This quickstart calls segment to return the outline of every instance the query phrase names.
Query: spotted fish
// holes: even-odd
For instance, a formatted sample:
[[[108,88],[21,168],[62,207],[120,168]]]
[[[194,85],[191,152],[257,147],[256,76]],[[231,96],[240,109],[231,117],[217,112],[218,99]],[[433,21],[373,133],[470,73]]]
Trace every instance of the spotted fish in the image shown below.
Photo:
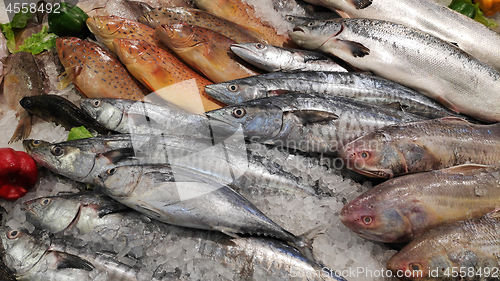
[[[147,92],[128,72],[126,68],[113,56],[110,53],[94,43],[74,37],[59,37],[56,41],[58,55],[65,69],[63,75],[67,75],[62,80],[59,86],[63,90],[71,81],[86,97],[93,98],[121,98],[135,100],[141,100]]]

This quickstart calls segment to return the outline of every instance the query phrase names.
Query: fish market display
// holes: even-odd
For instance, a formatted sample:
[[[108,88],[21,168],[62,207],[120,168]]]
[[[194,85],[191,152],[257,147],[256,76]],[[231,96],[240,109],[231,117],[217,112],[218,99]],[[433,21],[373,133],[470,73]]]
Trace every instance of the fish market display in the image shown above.
[[[467,164],[430,172],[420,173],[394,178],[374,187],[343,207],[340,216],[341,221],[352,230],[366,238],[389,243],[409,241],[431,229],[443,224],[480,217],[500,207],[500,192],[498,178],[500,176],[498,168],[481,165]]]
[[[407,0],[395,2],[388,0],[356,1],[328,0],[309,0],[308,2],[323,5],[332,9],[339,9],[348,14],[349,17],[378,19],[397,23],[420,30],[456,45],[461,49],[488,64],[495,69],[500,70],[500,55],[494,48],[500,44],[500,39],[499,35],[482,24],[470,18],[430,0]]]
[[[41,96],[24,97],[20,102],[21,106],[31,114],[50,122],[55,122],[60,124],[68,130],[74,127],[78,127],[85,126],[87,129],[92,130],[98,133],[104,134],[108,131],[92,118],[83,112],[75,105],[63,97],[55,95],[39,95]]]
[[[184,23],[174,23],[170,25],[163,25],[156,28],[156,33],[164,44],[174,51],[185,62],[193,68],[202,73],[214,83],[224,82],[229,80],[242,78],[259,74],[261,73],[232,53],[230,48],[235,41],[219,33],[205,28]]]
[[[203,27],[219,33],[233,40],[237,43],[264,42],[266,41],[259,33],[231,21],[213,15],[203,10],[177,7],[171,8],[166,7],[164,8],[160,8],[144,14],[139,20],[142,23],[148,25],[153,28],[163,25],[171,25],[174,23],[183,22],[192,25]]]
[[[338,19],[336,20],[314,21],[304,26],[297,26],[290,35],[296,43],[307,49],[318,49],[333,54],[353,66],[366,71],[371,71],[376,74],[414,89],[436,100],[448,108],[458,112],[489,122],[500,122],[500,96],[495,94],[500,90],[500,73],[489,66],[449,43],[415,29],[385,21],[365,19]]]
[[[473,124],[457,117],[445,117],[445,118],[395,125],[384,128],[367,134],[347,144],[339,154],[347,162],[347,167],[357,172],[371,177],[390,178],[403,174],[434,170],[470,163],[488,165],[500,162],[499,146],[500,124],[484,125]]]
[[[423,120],[424,118],[392,109],[375,106],[348,98],[335,96],[323,96],[310,94],[288,93],[290,94],[252,100],[205,113],[210,118],[219,121],[225,126],[231,126],[236,130],[242,126],[245,137],[250,140],[298,149],[302,151],[313,152],[320,152],[334,154],[346,144],[367,132],[392,124]]]
[[[198,74],[182,62],[172,54],[141,40],[127,39],[114,39],[113,43],[118,56],[128,69],[134,76],[151,90],[155,92],[167,101],[190,112],[200,114],[208,110],[220,108],[220,104],[204,92],[204,87],[212,83],[207,79]]]
[[[438,118],[453,115],[453,113],[431,99],[411,89],[394,82],[372,75],[358,73],[328,72],[321,71],[317,72],[270,73],[206,86],[205,91],[215,98],[227,104],[235,104],[250,100],[293,92],[316,94],[322,94],[326,96],[343,96],[373,104],[395,108],[407,112],[429,118]]]
[[[86,97],[93,98],[103,97],[112,98],[124,98],[134,100],[141,100],[147,92],[129,73],[122,63],[107,51],[94,43],[74,37],[59,37],[56,41],[58,54],[65,69],[64,75],[66,75],[61,82],[61,88],[65,88],[71,81]]]
[[[331,71],[348,72],[345,68],[339,65],[326,55],[317,52],[307,51],[296,49],[288,49],[260,43],[248,43],[244,44],[234,44],[231,46],[231,50],[246,61],[260,68],[269,72],[284,71],[284,72],[293,71]]]
[[[32,54],[25,52],[19,52],[14,54],[9,55],[6,62],[3,88],[3,93],[7,103],[11,109],[16,111],[19,117],[19,121],[16,129],[9,142],[10,143],[18,141],[26,138],[30,135],[32,123],[32,115],[22,107],[19,103],[22,98],[43,94],[43,82]]]
[[[421,280],[437,279],[442,280],[454,280],[460,271],[467,272],[467,280],[498,280],[498,261],[500,222],[498,209],[480,218],[449,224],[433,229],[411,242],[389,260],[387,266],[390,270],[410,270],[412,279]]]

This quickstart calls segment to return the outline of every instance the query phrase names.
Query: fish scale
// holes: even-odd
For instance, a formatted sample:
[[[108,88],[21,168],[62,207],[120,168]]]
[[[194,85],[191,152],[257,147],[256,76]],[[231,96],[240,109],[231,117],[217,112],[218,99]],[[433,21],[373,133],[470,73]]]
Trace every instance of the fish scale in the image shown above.
[[[59,37],[56,41],[57,49],[61,62],[65,69],[65,76],[61,81],[60,88],[65,88],[71,81],[86,97],[93,98],[121,98],[135,100],[141,100],[148,91],[132,77],[131,77],[126,69],[115,57],[93,42],[86,41],[75,37]]]

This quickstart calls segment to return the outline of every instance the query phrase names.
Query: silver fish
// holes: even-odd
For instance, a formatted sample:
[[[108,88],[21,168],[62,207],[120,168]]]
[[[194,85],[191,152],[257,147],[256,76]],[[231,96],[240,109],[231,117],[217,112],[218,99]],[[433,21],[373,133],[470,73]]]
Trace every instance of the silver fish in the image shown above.
[[[246,43],[242,44],[234,44],[231,46],[231,50],[244,60],[261,69],[270,72],[274,72],[281,71],[285,72],[296,71],[332,71],[347,72],[347,69],[341,66],[329,57],[321,53],[297,49],[284,48],[261,43]]]
[[[227,186],[215,182],[192,170],[177,166],[161,165],[144,165],[140,166],[124,166],[113,168],[99,175],[95,182],[109,195],[115,200],[152,218],[169,224],[200,229],[219,231],[236,238],[238,234],[255,234],[276,237],[302,247],[306,246],[307,242],[282,228],[267,217],[250,202]]]
[[[431,0],[404,0],[395,2],[390,0],[305,0],[308,2],[328,7],[331,9],[339,9],[346,13],[352,18],[368,18],[389,21],[420,30],[424,32],[440,38],[445,41],[456,44],[461,49],[498,70],[500,70],[500,54],[497,52],[497,48],[500,44],[500,38],[498,34],[489,28],[478,22],[470,18],[439,4]]]
[[[267,280],[271,278],[280,278],[289,279],[292,273],[301,273],[310,275],[309,280],[344,280],[324,274],[322,278],[313,272],[320,269],[318,265],[304,257],[299,251],[287,244],[276,240],[257,237],[232,238],[218,232],[208,231],[179,227],[145,219],[142,215],[136,212],[114,212],[102,215],[101,211],[106,210],[114,201],[100,197],[87,193],[64,196],[47,197],[35,199],[25,204],[29,220],[46,229],[59,229],[64,226],[67,230],[75,229],[81,234],[95,234],[102,238],[102,243],[95,243],[99,249],[113,251],[113,245],[117,238],[126,240],[128,245],[137,245],[145,250],[136,252],[130,248],[123,253],[138,258],[138,266],[142,266],[140,258],[149,253],[149,257],[157,260],[158,264],[152,269],[154,273],[152,277],[159,279],[164,275],[171,272],[165,272],[159,261],[164,260],[169,266],[180,268],[179,279],[188,278],[191,273],[203,272],[203,268],[195,267],[189,270],[184,260],[165,258],[170,253],[159,249],[168,248],[173,248],[179,245],[193,249],[197,259],[201,259],[205,262],[218,266],[222,265],[234,273],[231,280]],[[57,222],[57,213],[66,212],[66,209],[76,210],[80,208],[80,213],[76,212],[72,221],[65,219],[63,224]],[[210,280],[209,272],[205,272],[204,277]],[[81,201],[95,203],[91,204],[80,204]],[[192,253],[185,253],[189,258],[193,258]],[[259,272],[266,275],[260,277]],[[89,246],[94,249],[94,244]]]
[[[357,73],[329,72],[317,71],[317,72],[269,73],[206,86],[206,92],[218,100],[230,105],[254,99],[272,96],[293,92],[339,96],[343,96],[381,106],[388,106],[407,112],[429,118],[436,118],[448,116],[455,116],[456,114],[445,108],[438,103],[416,91],[386,79],[373,75]]]
[[[500,121],[500,96],[495,94],[500,90],[500,74],[494,69],[451,44],[433,36],[405,26],[385,21],[365,19],[336,19],[338,20],[315,21],[303,26],[296,27],[290,36],[296,43],[307,49],[318,49],[333,54],[353,66],[376,74],[414,89],[430,97],[456,112],[462,113],[489,122],[495,122]]]
[[[312,94],[289,93],[289,94],[253,100],[220,109],[207,112],[207,116],[223,122],[237,130],[242,127],[246,138],[252,141],[262,142],[280,146],[289,147],[309,152],[317,152],[334,154],[348,142],[370,131],[392,124],[409,122],[424,119],[421,117],[388,108],[379,107],[344,97],[330,96],[326,97]]]
[[[51,281],[60,281],[64,280],[71,281],[81,281],[92,280],[88,273],[94,269],[93,265],[87,261],[79,257],[62,252],[50,250],[50,241],[39,232],[29,235],[26,229],[12,229],[5,227],[0,227],[0,238],[5,249],[6,253],[6,265],[15,271],[18,280]]]

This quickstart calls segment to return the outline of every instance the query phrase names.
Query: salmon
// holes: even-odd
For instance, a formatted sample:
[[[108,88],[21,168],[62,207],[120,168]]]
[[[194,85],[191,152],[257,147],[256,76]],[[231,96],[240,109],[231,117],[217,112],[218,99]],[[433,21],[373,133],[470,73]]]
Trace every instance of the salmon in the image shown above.
[[[88,18],[86,22],[91,32],[101,41],[114,53],[116,53],[113,43],[113,39],[119,38],[132,39],[140,39],[145,41],[152,45],[160,47],[167,51],[172,52],[172,51],[162,44],[160,40],[156,34],[154,29],[144,24],[128,19],[115,16],[95,16],[91,18]]]
[[[217,32],[202,27],[190,25],[185,23],[174,23],[171,25],[163,25],[156,28],[156,32],[162,41],[189,65],[194,69],[198,70],[215,83],[225,82],[231,80],[243,78],[260,74],[254,67],[240,58],[231,51],[231,45],[237,42]]]
[[[204,89],[206,85],[212,84],[209,80],[198,74],[179,60],[173,55],[142,40],[130,39],[114,39],[113,43],[120,59],[134,76],[151,90],[154,91],[164,99],[192,113],[202,113],[209,110],[221,108],[223,104],[220,103],[205,93]]]
[[[135,100],[141,100],[148,91],[130,75],[124,65],[110,53],[94,43],[74,37],[61,37],[56,40],[57,51],[60,59],[65,69],[63,75],[67,75],[61,81],[59,87],[63,90],[69,83],[73,82],[83,95],[90,98],[119,98]]]
[[[239,24],[256,31],[266,38],[268,44],[281,47],[294,47],[298,46],[286,35],[279,35],[273,27],[263,24],[255,12],[254,8],[241,0],[194,0],[196,6],[203,10],[207,11],[212,14],[225,19]]]
[[[258,42],[265,43],[266,40],[260,33],[231,21],[213,15],[203,10],[178,7],[172,8],[160,8],[144,14],[144,16],[139,19],[140,22],[154,28],[161,25],[168,24],[181,21],[185,23],[202,27],[218,32],[232,39],[237,43],[254,43]]]

